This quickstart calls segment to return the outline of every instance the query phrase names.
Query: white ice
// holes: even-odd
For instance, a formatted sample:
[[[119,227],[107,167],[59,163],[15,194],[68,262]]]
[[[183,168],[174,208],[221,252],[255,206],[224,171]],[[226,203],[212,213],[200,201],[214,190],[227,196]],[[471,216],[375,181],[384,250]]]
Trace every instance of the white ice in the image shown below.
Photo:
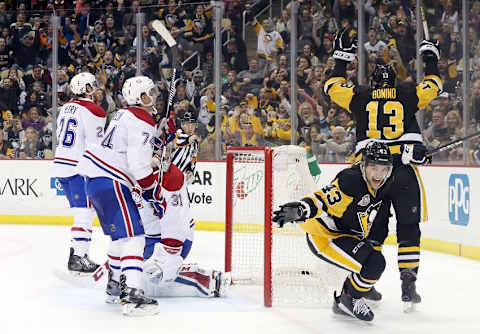
[[[423,251],[421,259],[421,269],[417,286],[423,300],[414,313],[403,314],[400,299],[400,283],[396,263],[396,248],[386,247],[387,268],[377,287],[383,294],[383,301],[375,310],[375,319],[371,324],[332,314],[330,308],[294,308],[276,307],[269,309],[262,307],[262,291],[244,287],[233,287],[228,298],[213,299],[189,298],[167,298],[159,300],[161,313],[155,316],[140,318],[130,318],[122,316],[118,305],[105,305],[103,287],[89,288],[80,285],[76,286],[64,279],[69,245],[69,228],[52,226],[22,226],[0,225],[0,264],[2,268],[0,278],[0,334],[33,333],[65,334],[76,333],[88,334],[93,333],[160,333],[164,334],[199,333],[287,333],[291,334],[308,333],[340,334],[345,333],[406,333],[447,333],[451,334],[480,333],[480,293],[477,285],[480,279],[480,263],[458,257]],[[195,241],[189,260],[223,269],[224,234],[219,232],[197,232]],[[97,227],[94,232],[91,254],[93,259],[103,262],[108,241]]]

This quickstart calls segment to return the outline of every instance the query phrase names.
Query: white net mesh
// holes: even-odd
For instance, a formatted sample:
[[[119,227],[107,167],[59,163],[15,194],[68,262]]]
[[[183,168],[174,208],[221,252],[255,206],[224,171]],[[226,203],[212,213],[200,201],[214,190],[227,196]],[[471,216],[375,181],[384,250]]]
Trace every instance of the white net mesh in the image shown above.
[[[263,284],[264,266],[264,244],[265,186],[265,153],[261,151],[243,151],[234,154],[233,171],[233,201],[232,276],[235,283]],[[272,228],[272,305],[325,305],[331,302],[333,290],[340,287],[346,274],[342,271],[324,262],[312,254],[307,245],[305,233],[298,227],[289,225],[281,229]],[[272,176],[272,192],[273,210],[277,210],[280,204],[301,199],[305,195],[313,193],[317,188],[309,172],[305,149],[297,146],[283,146],[273,149]]]

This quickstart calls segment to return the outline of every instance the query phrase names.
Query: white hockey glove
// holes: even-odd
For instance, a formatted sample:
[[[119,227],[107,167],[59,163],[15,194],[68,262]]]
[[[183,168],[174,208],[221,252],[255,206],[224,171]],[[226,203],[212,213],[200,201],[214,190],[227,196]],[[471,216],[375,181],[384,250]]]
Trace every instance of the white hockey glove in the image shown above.
[[[409,164],[415,164],[420,165],[424,164],[431,163],[432,159],[430,155],[427,154],[428,152],[426,147],[423,144],[419,143],[417,144],[403,144],[401,148],[402,150],[402,163],[406,165]]]
[[[304,221],[308,216],[308,208],[301,202],[290,202],[280,206],[280,210],[274,211],[274,215],[271,221],[275,222],[281,229],[287,222]]]
[[[349,62],[354,61],[357,48],[357,40],[356,33],[351,29],[343,28],[335,37],[333,58],[343,60]]]
[[[440,56],[438,47],[439,45],[438,41],[434,40],[425,40],[421,42],[419,51],[422,56],[423,62],[427,62],[434,59],[439,60]]]

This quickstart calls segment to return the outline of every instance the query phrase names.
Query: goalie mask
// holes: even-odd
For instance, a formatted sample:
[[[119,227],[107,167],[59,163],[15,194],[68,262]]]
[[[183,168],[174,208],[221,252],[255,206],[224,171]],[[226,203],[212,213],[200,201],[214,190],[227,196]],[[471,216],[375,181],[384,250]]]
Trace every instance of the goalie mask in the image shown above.
[[[156,165],[159,169],[161,172],[166,173],[170,167],[170,165],[172,161],[175,148],[175,145],[173,140],[164,145],[162,145],[156,150],[155,150],[153,159],[153,165]]]
[[[387,180],[391,175],[393,168],[393,158],[389,148],[386,144],[379,142],[373,141],[368,143],[364,149],[363,148],[362,159],[360,166],[363,177],[367,184],[376,191],[385,184]]]

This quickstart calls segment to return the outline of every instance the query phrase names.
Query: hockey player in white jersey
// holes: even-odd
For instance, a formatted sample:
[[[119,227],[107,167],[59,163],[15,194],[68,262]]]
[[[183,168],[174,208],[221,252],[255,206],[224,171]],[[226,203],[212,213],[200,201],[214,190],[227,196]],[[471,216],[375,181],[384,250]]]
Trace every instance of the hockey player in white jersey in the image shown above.
[[[91,239],[93,219],[95,214],[94,210],[89,204],[85,191],[85,181],[83,176],[79,174],[77,165],[87,145],[91,143],[100,143],[106,120],[106,112],[98,105],[93,102],[92,97],[96,89],[96,78],[90,73],[84,72],[74,76],[70,83],[70,88],[75,98],[63,106],[59,113],[57,120],[57,145],[55,153],[53,174],[62,187],[73,211],[74,221],[71,230],[71,245],[68,263],[68,269],[71,273],[82,275],[93,272],[97,269],[98,265],[90,260],[88,255]]]
[[[139,196],[140,191],[134,190],[137,202],[146,234],[146,245],[144,255],[144,286],[146,294],[153,297],[172,296],[190,296],[219,297],[224,296],[231,282],[230,274],[206,268],[193,263],[183,263],[191,250],[194,232],[194,221],[191,215],[190,205],[188,197],[186,177],[171,161],[172,155],[175,149],[174,143],[170,142],[161,156],[155,154],[154,164],[159,166],[159,174],[161,178],[161,196],[165,202],[160,214]]]
[[[87,176],[86,189],[99,218],[102,229],[111,239],[108,255],[110,270],[106,293],[110,297],[119,297],[124,315],[150,315],[158,312],[158,304],[155,300],[145,297],[142,287],[143,265],[143,255],[145,244],[144,230],[137,207],[130,192],[135,185],[139,185],[143,196],[154,206],[160,208],[162,202],[158,195],[159,184],[151,166],[153,148],[151,143],[155,133],[155,122],[152,116],[155,110],[153,106],[156,99],[156,89],[152,80],[144,76],[138,76],[126,80],[122,89],[122,93],[129,106],[118,110],[112,118],[101,143],[88,146],[80,162],[80,170]]]

